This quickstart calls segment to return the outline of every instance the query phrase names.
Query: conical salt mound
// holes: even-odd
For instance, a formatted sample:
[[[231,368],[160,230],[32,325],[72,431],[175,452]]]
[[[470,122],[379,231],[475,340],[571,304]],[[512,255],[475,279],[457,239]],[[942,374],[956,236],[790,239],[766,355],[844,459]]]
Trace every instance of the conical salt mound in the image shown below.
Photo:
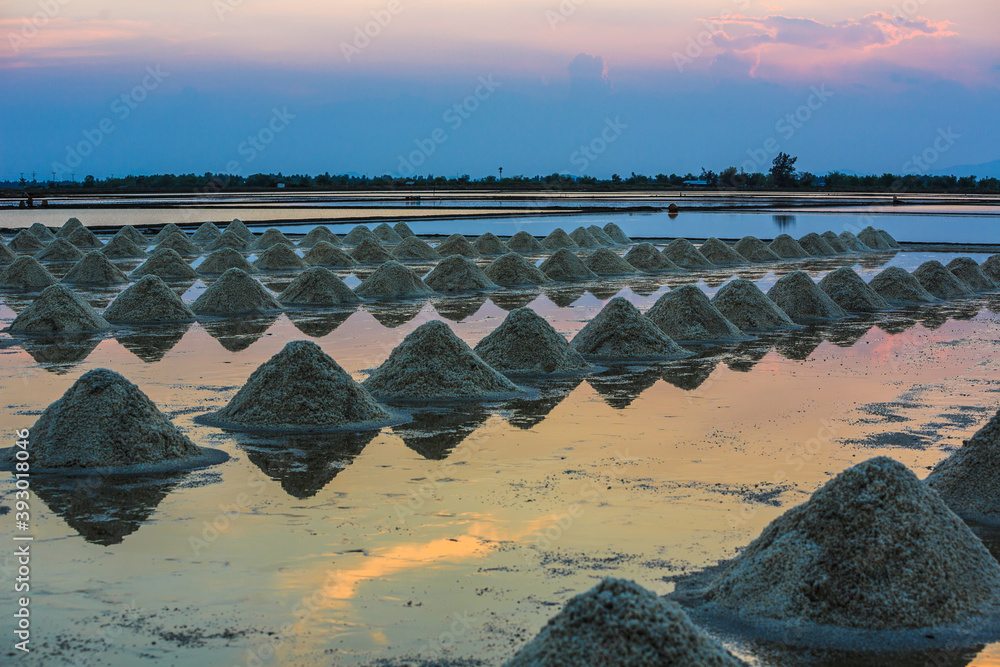
[[[821,236],[813,232],[805,235],[798,240],[799,244],[812,256],[831,256],[837,254],[835,249]]]
[[[679,238],[674,240],[663,249],[662,254],[677,266],[685,268],[702,268],[714,266],[688,239]]]
[[[541,245],[545,248],[552,250],[556,250],[562,248],[577,248],[578,246],[574,240],[561,228],[557,228],[550,233],[541,241]]]
[[[994,525],[1000,524],[1000,411],[989,422],[963,443],[962,447],[936,465],[925,481],[941,498],[950,509],[961,517],[983,523]]]
[[[944,299],[968,295],[973,291],[938,261],[930,260],[920,265],[912,274],[928,292],[938,298]]]
[[[192,309],[196,314],[221,315],[258,314],[279,312],[282,308],[272,295],[254,277],[239,269],[234,268],[228,270],[205,290],[192,305]]]
[[[309,231],[299,242],[299,247],[308,248],[315,247],[315,245],[322,241],[334,246],[340,245],[340,239],[332,232],[327,227],[320,225]]]
[[[625,255],[624,259],[634,267],[643,271],[650,272],[677,271],[681,269],[664,255],[659,252],[651,243],[645,242],[634,245]]]
[[[56,237],[65,238],[77,229],[84,227],[83,223],[76,217],[70,217],[57,232]]]
[[[502,255],[513,251],[507,244],[494,234],[490,232],[486,232],[480,236],[473,242],[473,246],[480,255]]]
[[[357,295],[364,298],[409,298],[430,295],[434,292],[426,285],[418,274],[411,269],[395,261],[387,261],[379,267],[358,286],[353,289]]]
[[[84,227],[80,227],[65,237],[67,241],[82,249],[100,248],[103,244],[92,231]]]
[[[393,225],[393,230],[403,239],[410,237],[417,236],[408,225],[403,221],[399,221]]]
[[[827,274],[818,284],[819,288],[843,309],[849,312],[864,312],[869,313],[887,309],[890,305],[856,273],[850,267],[841,267]]]
[[[833,248],[833,250],[838,253],[844,253],[851,252],[851,250],[841,239],[836,233],[828,230],[819,235]]]
[[[435,319],[422,325],[409,334],[390,354],[388,359],[361,384],[375,397],[400,400],[482,400],[508,398],[524,392],[520,388],[485,362],[443,322]]]
[[[101,331],[112,328],[109,322],[99,314],[80,296],[66,285],[54,284],[44,289],[34,301],[17,316],[11,325],[10,331],[34,333],[67,333]]]
[[[874,250],[887,250],[892,248],[884,236],[872,227],[868,226],[857,235],[857,238],[868,247]]]
[[[442,260],[424,279],[424,283],[434,291],[441,292],[483,291],[497,289],[497,285],[487,277],[485,273],[471,260],[460,255],[452,255]]]
[[[810,253],[805,250],[794,238],[787,234],[781,234],[774,239],[768,246],[770,250],[783,259],[798,259],[810,257]]]
[[[394,229],[384,222],[376,226],[373,233],[378,239],[384,243],[396,244],[402,241],[402,237],[393,230]]]
[[[381,244],[377,239],[371,238],[365,238],[350,252],[351,257],[360,263],[375,264],[379,264],[391,260],[392,256]]]
[[[370,228],[364,225],[357,225],[350,230],[342,239],[342,243],[348,245],[356,245],[367,239],[378,242],[378,237],[374,235],[374,234]]]
[[[899,267],[889,267],[878,274],[868,283],[871,288],[890,304],[901,304],[928,303],[938,301],[936,297],[926,290],[914,276]]]
[[[307,263],[314,266],[335,267],[350,267],[357,266],[359,262],[342,250],[334,245],[325,241],[319,241],[305,253],[304,258]]]
[[[724,285],[711,300],[713,304],[731,323],[744,330],[763,330],[790,327],[795,324],[788,315],[762,292],[753,282],[745,279],[737,278]]]
[[[483,360],[497,370],[508,375],[519,374],[570,374],[588,371],[593,367],[543,318],[526,306],[511,311],[500,326],[480,341],[474,350]]]
[[[851,231],[846,231],[839,233],[839,237],[846,247],[850,250],[856,252],[868,252],[873,250],[865,244],[855,235]]]
[[[169,248],[175,250],[179,255],[193,257],[200,255],[202,251],[200,247],[192,242],[185,234],[176,232],[163,236],[156,246],[156,250]]]
[[[750,261],[760,263],[760,262],[777,261],[781,259],[778,255],[771,251],[765,243],[756,237],[748,235],[740,239],[733,247],[738,254]]]
[[[298,275],[278,297],[279,302],[286,305],[326,306],[359,303],[360,299],[341,279],[324,267],[313,267],[307,269]]]
[[[948,270],[973,291],[978,292],[996,290],[998,286],[997,282],[985,274],[977,263],[972,259],[968,257],[960,257],[952,260],[945,266]]]
[[[146,254],[145,250],[132,241],[127,235],[123,235],[117,234],[104,246],[100,250],[107,258],[133,258],[144,257]]]
[[[113,237],[125,236],[138,246],[144,248],[149,245],[149,241],[141,232],[131,225],[123,225]]]
[[[589,269],[599,276],[607,276],[630,275],[641,273],[635,267],[611,249],[603,247],[593,252],[585,258],[584,263]]]
[[[164,239],[176,233],[186,237],[186,233],[177,224],[169,223],[159,230],[159,231],[153,238],[153,244],[159,244]]]
[[[569,600],[560,612],[551,618],[532,641],[518,651],[505,667],[575,667],[581,665],[600,665],[604,667],[738,667],[744,663],[731,655],[723,645],[696,626],[677,603],[663,599],[633,582],[622,579],[607,578],[592,589]]]
[[[702,290],[694,285],[685,285],[662,295],[646,314],[645,316],[676,342],[705,342],[746,340],[748,336],[719,312]]]
[[[236,250],[247,250],[251,242],[248,239],[236,232],[231,230],[232,224],[218,237],[206,245],[206,249],[212,251],[224,248],[230,248]]]
[[[710,261],[715,265],[729,265],[744,264],[749,261],[726,243],[715,237],[711,237],[701,244],[699,248],[700,252]]]
[[[511,286],[536,285],[550,282],[553,280],[547,276],[536,266],[516,252],[512,252],[495,259],[484,271],[487,277],[498,285]]]
[[[37,222],[31,225],[27,230],[31,233],[40,241],[47,244],[55,240],[56,237],[50,229],[41,223]]]
[[[147,275],[120,293],[103,313],[104,318],[110,322],[137,323],[171,322],[192,321],[196,319],[194,313],[171,288],[156,275]]]
[[[283,244],[290,248],[294,247],[293,242],[289,239],[279,230],[275,228],[269,228],[249,246],[249,250],[266,250],[277,244]]]
[[[620,227],[614,223],[607,223],[603,229],[615,243],[625,245],[632,243],[632,239],[626,235]]]
[[[22,291],[37,291],[57,283],[56,279],[37,260],[29,256],[20,256],[0,273],[0,288]]]
[[[595,224],[591,224],[586,229],[602,245],[607,246],[618,245],[602,228]]]
[[[15,261],[17,257],[9,248],[0,241],[0,265],[6,265]],[[80,251],[70,244],[69,245],[79,252]],[[79,255],[82,256],[82,251]],[[39,252],[45,252],[43,250]]]
[[[203,245],[210,243],[219,237],[222,233],[214,223],[210,222],[206,222],[201,225],[198,228],[191,237],[192,242]]]
[[[813,494],[809,500],[777,517],[747,548],[725,566],[708,587],[705,597],[714,605],[730,610],[746,620],[766,619],[874,630],[925,628],[968,621],[1000,601],[1000,566],[970,529],[904,465],[881,456],[847,469]]]
[[[34,258],[40,261],[55,262],[61,262],[76,261],[82,258],[84,254],[81,250],[64,239],[60,238],[56,238],[47,246],[35,254]]]
[[[993,254],[984,261],[980,266],[980,267],[984,274],[991,278],[999,284],[1000,284],[1000,254]]]
[[[809,322],[842,319],[848,315],[833,299],[817,286],[807,273],[800,271],[794,271],[777,280],[767,293],[768,297],[782,309],[794,322]]]
[[[69,284],[112,284],[129,282],[127,276],[119,269],[100,251],[95,250],[88,253],[74,265],[64,277],[63,282]]]
[[[134,279],[147,275],[156,275],[163,279],[193,279],[197,277],[197,272],[174,250],[168,248],[154,251],[146,261],[131,272],[130,277]]]
[[[526,254],[538,253],[543,252],[545,248],[540,241],[528,232],[523,230],[516,233],[507,241],[507,245],[515,252]]]
[[[897,249],[901,248],[900,244],[897,241],[894,237],[884,230],[877,230],[877,232],[880,236],[888,244],[890,248]]]
[[[644,316],[624,297],[616,297],[609,301],[604,307],[571,341],[571,345],[584,357],[612,360],[664,360],[688,357],[692,354],[677,344],[653,322]]]
[[[440,259],[440,255],[437,251],[424,241],[415,236],[409,236],[404,238],[390,253],[393,257],[399,260],[433,260]]]
[[[560,248],[542,263],[538,268],[548,277],[557,281],[570,281],[595,279],[599,277],[585,265],[583,261],[566,248]]]
[[[271,271],[302,269],[309,266],[305,260],[297,255],[292,246],[281,243],[275,243],[260,254],[253,264],[258,270]]]
[[[238,268],[248,273],[256,273],[257,269],[247,261],[245,257],[239,252],[231,248],[223,248],[213,252],[204,259],[196,268],[196,272],[201,275],[220,275],[232,268]]]
[[[243,239],[249,243],[253,241],[255,237],[253,233],[243,222],[238,219],[233,219],[223,231],[223,236],[227,231]]]
[[[468,240],[464,235],[456,233],[450,236],[444,241],[434,248],[443,258],[452,255],[459,255],[467,257],[477,257],[480,253]]]
[[[573,230],[569,235],[580,248],[591,248],[598,247],[602,244],[585,228],[581,226]]]
[[[309,432],[339,430],[362,430],[377,429],[401,421],[399,416],[381,405],[341,367],[315,343],[301,340],[289,342],[283,349],[254,371],[243,386],[224,408],[202,417],[199,421],[223,427],[267,431]]]
[[[8,244],[9,249],[21,253],[29,253],[33,254],[45,248],[45,244],[27,229],[21,229]]]

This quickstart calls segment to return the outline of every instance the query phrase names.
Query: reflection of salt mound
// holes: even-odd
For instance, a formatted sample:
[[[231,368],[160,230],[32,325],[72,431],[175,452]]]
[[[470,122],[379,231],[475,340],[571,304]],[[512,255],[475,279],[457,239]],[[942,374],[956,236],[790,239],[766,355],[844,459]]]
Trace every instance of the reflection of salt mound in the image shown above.
[[[292,270],[306,268],[308,265],[304,259],[298,256],[291,246],[280,243],[276,243],[260,254],[253,264],[258,270],[269,271]]]
[[[502,255],[511,252],[511,248],[507,244],[494,234],[490,232],[486,232],[477,238],[472,244],[481,255]]]
[[[57,283],[56,279],[37,260],[29,256],[21,256],[16,259],[0,273],[0,288],[24,291],[35,291]]]
[[[45,244],[41,241],[33,234],[25,229],[21,229],[7,245],[12,250],[21,253],[35,253],[45,248]]]
[[[846,312],[810,278],[808,274],[802,271],[794,271],[780,278],[768,291],[767,297],[777,304],[787,315],[797,322],[804,322],[841,319],[846,317]]]
[[[54,284],[44,289],[36,299],[16,317],[11,326],[10,331],[38,333],[65,333],[99,331],[111,328],[107,320],[100,315],[80,296],[64,285]]]
[[[41,242],[47,244],[55,240],[57,238],[50,229],[41,223],[37,222],[31,225],[27,230],[31,233]]]
[[[602,244],[585,228],[581,226],[573,230],[569,235],[580,248],[589,248],[598,247]]]
[[[993,254],[984,261],[980,266],[981,270],[989,277],[1000,284],[1000,254]]]
[[[998,288],[998,284],[983,272],[978,263],[968,257],[961,257],[951,260],[945,267],[962,282],[972,290],[977,292],[994,290]]]
[[[73,266],[63,279],[63,282],[70,284],[112,284],[129,282],[127,276],[119,269],[100,251],[94,250],[88,253]]]
[[[508,242],[507,240],[507,245],[515,252],[527,254],[535,253],[539,253],[545,250],[545,248],[538,239],[526,231],[522,230],[514,234]]]
[[[197,277],[197,272],[175,251],[171,249],[157,250],[142,264],[132,271],[130,275],[133,279],[147,275],[156,275],[164,279],[193,279]]]
[[[760,262],[777,261],[781,259],[778,255],[771,251],[765,243],[756,237],[748,235],[740,239],[732,248],[741,256],[752,262]]]
[[[308,341],[291,341],[278,353],[254,371],[240,390],[222,409],[204,416],[201,421],[219,426],[271,431],[308,431],[377,429],[399,421],[398,417],[380,404],[342,368],[315,343]]]
[[[57,262],[77,261],[83,257],[84,253],[78,248],[62,238],[56,238],[49,245],[34,255],[35,259],[40,261]]]
[[[504,667],[568,667],[580,665],[600,665],[606,667],[661,667],[665,666],[734,667],[744,664],[733,656],[718,642],[695,625],[677,603],[663,599],[633,582],[622,579],[607,578],[592,589],[569,600],[559,613],[548,621],[535,638],[518,652]]]
[[[434,292],[424,283],[419,275],[411,269],[395,261],[387,261],[378,268],[354,289],[356,294],[364,298],[400,298],[425,296]]]
[[[324,267],[313,267],[307,269],[298,275],[278,297],[279,302],[286,305],[301,305],[322,306],[359,303],[360,299],[341,279]]]
[[[469,257],[476,257],[480,254],[464,235],[456,233],[450,236],[444,241],[434,248],[442,256],[459,255]]]
[[[81,227],[75,230],[66,237],[67,241],[82,249],[89,248],[99,248],[103,245],[93,232],[86,228]]]
[[[819,236],[826,241],[833,249],[836,253],[846,253],[852,250],[843,242],[839,236],[832,231],[827,230]]]
[[[394,231],[387,223],[382,222],[373,229],[373,234],[381,241],[385,243],[395,244],[400,242],[402,240],[401,236]]]
[[[75,230],[84,226],[80,220],[75,217],[70,217],[57,232],[56,237],[65,238]]]
[[[145,250],[139,246],[126,235],[124,235],[119,232],[103,247],[99,250],[108,258],[121,258],[126,259],[144,257],[146,254]]]
[[[352,257],[339,248],[325,241],[319,241],[305,253],[304,258],[307,263],[311,265],[330,267],[350,267],[357,266],[358,262]]]
[[[511,311],[500,326],[480,341],[473,350],[487,363],[504,374],[566,374],[584,372],[593,367],[543,318],[527,307]]]
[[[160,322],[191,321],[195,319],[195,314],[182,300],[179,296],[164,283],[162,279],[154,275],[147,275],[120,293],[104,312],[103,317],[110,322]]]
[[[714,266],[688,239],[678,238],[669,243],[662,252],[668,259],[676,265],[685,268],[700,268]]]
[[[233,219],[223,231],[223,235],[229,232],[243,239],[248,242],[252,242],[255,237],[252,231],[239,219]]]
[[[657,360],[676,359],[692,355],[676,343],[654,323],[643,315],[624,297],[616,297],[607,303],[601,311],[573,338],[571,345],[585,357],[613,360]]]
[[[584,261],[585,265],[592,271],[599,276],[607,276],[630,275],[640,273],[636,268],[611,249],[602,247],[596,250],[586,257]]]
[[[936,492],[952,511],[965,518],[989,524],[1000,524],[1000,411],[989,422],[975,433],[972,438],[964,442],[962,447],[938,464],[924,481]]]
[[[183,256],[196,256],[201,254],[201,249],[182,233],[172,233],[163,238],[156,246],[156,249],[164,249],[169,248],[174,250],[179,254]]]
[[[753,282],[741,278],[737,278],[723,286],[712,299],[713,304],[731,323],[744,330],[762,330],[788,327],[794,324],[790,317],[761,291]]]
[[[699,248],[700,252],[711,262],[715,265],[725,265],[744,264],[748,262],[748,259],[744,257],[727,244],[719,239],[714,237],[709,237]]]
[[[574,248],[578,247],[577,243],[561,228],[557,228],[551,232],[541,241],[541,245],[545,248],[552,250],[556,250],[562,248]]]
[[[857,238],[868,247],[874,250],[887,250],[892,248],[888,240],[880,231],[868,226],[857,235]]]
[[[248,273],[254,273],[258,270],[247,261],[245,257],[239,252],[231,248],[223,248],[213,252],[204,259],[201,264],[197,267],[196,272],[202,275],[214,275],[221,274],[232,268],[238,268]]]
[[[360,263],[375,264],[380,264],[392,259],[392,255],[385,249],[377,239],[371,238],[365,238],[360,241],[350,254],[353,259]]]
[[[805,235],[799,239],[799,243],[811,256],[831,256],[837,254],[835,249],[821,236],[813,232]]]
[[[928,292],[936,297],[944,299],[971,294],[971,289],[953,274],[938,261],[930,260],[921,265],[911,273]]]
[[[551,282],[550,278],[544,274],[541,270],[516,252],[512,252],[504,255],[493,261],[484,271],[487,277],[498,285],[512,286],[533,285]]]
[[[440,292],[479,291],[496,289],[497,287],[473,261],[459,255],[453,255],[441,260],[424,280],[425,284],[433,290]]]
[[[248,247],[252,250],[266,250],[277,244],[281,244],[290,248],[294,247],[293,242],[289,239],[279,230],[275,228],[269,228]]]
[[[407,236],[390,252],[393,257],[400,260],[431,260],[440,259],[440,254],[424,241],[416,236]]]
[[[863,629],[923,628],[969,620],[1000,600],[1000,566],[970,529],[904,465],[881,456],[848,469],[816,491],[808,501],[776,518],[740,555],[728,563],[707,589],[706,599],[747,619],[771,619],[796,623],[803,622]]]
[[[857,274],[850,267],[841,267],[827,274],[818,284],[821,289],[843,309],[850,312],[873,312],[888,309],[888,303]]]
[[[631,244],[632,240],[628,237],[620,227],[614,223],[609,222],[602,228],[615,243],[624,245]]]
[[[681,269],[669,259],[658,251],[651,243],[645,242],[634,245],[625,255],[623,259],[636,268],[648,272],[676,271]]]
[[[809,257],[810,253],[805,250],[794,238],[787,234],[782,234],[774,238],[774,239],[768,246],[770,250],[783,259],[796,259]]]
[[[211,222],[206,222],[201,225],[198,228],[191,237],[191,240],[196,243],[204,245],[213,241],[221,235],[221,232],[216,225]]]
[[[844,245],[851,251],[858,252],[867,252],[873,250],[865,244],[855,235],[851,232],[846,230],[838,235]]]
[[[239,269],[234,268],[228,270],[205,290],[192,305],[192,310],[198,314],[236,315],[241,314],[260,314],[281,311],[281,306],[269,292],[255,279],[247,273]]]
[[[176,233],[178,234],[185,235],[183,229],[174,223],[169,223],[160,229],[153,239],[153,244],[158,244],[167,237]]]
[[[244,250],[249,247],[250,241],[246,238],[235,232],[230,230],[231,224],[219,237],[209,243],[206,247],[208,250],[212,251],[224,248],[231,248],[237,250]]]
[[[746,335],[717,309],[701,289],[694,285],[685,285],[663,295],[646,313],[646,317],[675,341],[686,342],[727,341],[746,339]]]
[[[403,221],[399,221],[393,225],[393,229],[400,237],[404,239],[408,237],[412,237],[416,235],[408,225]]]
[[[342,239],[342,243],[348,245],[356,245],[367,239],[378,242],[378,237],[375,236],[371,229],[364,225],[357,225],[348,232]]]
[[[585,265],[582,260],[566,248],[560,248],[542,263],[538,268],[548,277],[557,281],[569,281],[594,279],[599,277]]]
[[[340,245],[340,239],[334,234],[327,227],[320,225],[309,231],[300,241],[298,245],[303,248],[316,246],[320,242],[325,242],[334,246]]]
[[[603,245],[616,245],[616,243],[602,228],[595,224],[591,224],[586,228],[595,239]]]
[[[890,267],[877,274],[869,283],[870,287],[889,303],[896,304],[925,303],[937,301],[936,297],[926,290],[914,276],[899,267]]]
[[[523,391],[485,362],[443,322],[435,320],[423,324],[408,335],[390,354],[389,358],[372,373],[362,384],[373,396],[404,400],[468,400],[508,398]]]

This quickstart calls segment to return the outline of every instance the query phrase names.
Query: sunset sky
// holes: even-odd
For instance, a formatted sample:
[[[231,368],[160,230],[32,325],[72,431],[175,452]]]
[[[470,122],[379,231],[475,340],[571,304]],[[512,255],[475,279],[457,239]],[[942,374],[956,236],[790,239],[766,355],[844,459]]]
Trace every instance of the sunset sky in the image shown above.
[[[1000,16],[997,3],[987,0],[844,2],[729,0],[703,3],[656,0],[510,0],[502,2],[443,0],[381,0],[332,3],[302,0],[176,0],[170,3],[73,0],[0,1],[2,83],[0,177],[15,178],[22,172],[63,178],[163,172],[406,173],[485,176],[503,166],[505,175],[551,173],[586,175],[684,173],[735,165],[765,171],[776,146],[799,157],[798,167],[821,174],[834,169],[867,172],[927,171],[1000,159],[1000,44],[995,35]]]

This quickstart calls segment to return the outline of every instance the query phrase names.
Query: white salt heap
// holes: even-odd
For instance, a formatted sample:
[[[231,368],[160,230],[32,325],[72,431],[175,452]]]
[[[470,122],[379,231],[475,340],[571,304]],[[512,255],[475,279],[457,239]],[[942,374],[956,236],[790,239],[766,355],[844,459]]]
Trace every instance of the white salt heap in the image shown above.
[[[562,248],[577,248],[578,246],[574,240],[561,228],[557,228],[551,232],[541,241],[541,245],[545,248],[552,250],[556,250]]]
[[[223,231],[223,236],[227,231],[242,238],[249,243],[253,241],[255,237],[253,233],[243,222],[238,219],[233,219]]]
[[[611,238],[604,229],[593,223],[586,228],[601,244],[609,246],[618,244],[615,240]]]
[[[450,236],[444,241],[434,248],[443,258],[452,255],[460,255],[468,257],[474,257],[479,256],[479,252],[468,240],[464,235],[456,233]]]
[[[196,243],[204,245],[213,241],[221,235],[221,232],[216,225],[211,222],[206,222],[201,225],[198,228],[191,237],[191,240]]]
[[[846,230],[838,235],[843,243],[849,250],[857,252],[868,252],[873,250],[865,244],[855,235],[851,232]]]
[[[99,251],[93,250],[78,261],[63,278],[63,282],[70,284],[115,284],[128,282],[127,276],[119,269],[103,254]]]
[[[711,237],[699,246],[699,251],[710,261],[715,265],[731,265],[748,263],[749,260],[741,255],[726,243],[715,237]]]
[[[610,300],[598,314],[572,338],[571,344],[583,357],[612,360],[646,361],[676,359],[691,356],[689,352],[675,342],[655,324],[643,315],[625,298],[617,297]]]
[[[685,268],[700,268],[711,267],[714,265],[687,239],[679,238],[673,240],[662,250],[662,254],[677,266]]]
[[[146,261],[131,272],[130,277],[134,279],[147,275],[156,275],[164,279],[193,279],[197,277],[197,272],[175,251],[171,249],[155,250]]]
[[[805,250],[794,238],[787,234],[781,234],[774,239],[768,246],[770,250],[783,259],[797,259],[809,257],[810,253]]]
[[[392,256],[381,244],[376,238],[364,238],[357,245],[350,253],[351,257],[360,263],[373,264],[379,264],[391,260]]]
[[[357,225],[348,232],[342,239],[342,243],[348,245],[356,245],[367,239],[378,242],[378,237],[375,236],[371,229],[364,225]]]
[[[591,590],[571,598],[557,615],[550,619],[533,640],[519,651],[504,667],[578,667],[584,665],[607,667],[737,667],[744,664],[728,652],[723,645],[695,625],[677,603],[665,600],[634,582],[622,579],[606,578]]]
[[[402,241],[402,237],[398,234],[387,223],[383,222],[374,228],[373,233],[378,239],[384,243],[395,244]]]
[[[252,250],[266,250],[277,244],[282,244],[290,248],[294,247],[294,243],[289,239],[279,230],[275,228],[269,228],[252,243],[248,248]]]
[[[991,525],[1000,525],[1000,411],[956,451],[936,465],[925,481],[941,498],[952,511],[964,518]]]
[[[266,271],[277,271],[303,269],[309,266],[305,260],[297,255],[291,246],[280,243],[276,243],[262,252],[252,264],[259,270]]]
[[[782,259],[777,255],[764,243],[759,238],[748,235],[740,239],[732,248],[741,256],[752,262],[759,262],[777,261]]]
[[[828,230],[819,235],[838,253],[844,253],[851,252],[851,250],[837,234]]]
[[[869,225],[857,235],[858,239],[867,246],[874,250],[887,250],[892,248],[892,246],[884,235]]]
[[[31,233],[41,242],[47,244],[55,240],[57,238],[50,229],[41,223],[37,222],[31,225],[27,230]]]
[[[602,244],[585,228],[581,226],[573,230],[569,235],[580,248],[591,248],[598,247]]]
[[[192,305],[192,309],[196,314],[221,315],[263,314],[281,311],[281,306],[269,292],[253,277],[240,269],[234,268],[228,270],[205,290]]]
[[[869,282],[869,286],[885,300],[891,304],[897,304],[930,303],[938,300],[935,296],[928,292],[914,276],[899,267],[889,267],[878,274]]]
[[[43,249],[46,245],[34,235],[26,229],[21,229],[8,244],[8,248],[16,252],[33,254]]]
[[[144,249],[132,241],[128,235],[119,234],[117,234],[104,246],[100,250],[106,257],[120,259],[125,259],[145,257],[146,253]]]
[[[498,285],[511,286],[536,285],[553,281],[536,266],[519,254],[513,252],[502,256],[493,261],[484,271],[487,277]]]
[[[162,240],[175,233],[181,234],[182,236],[186,236],[184,230],[174,223],[169,223],[160,229],[157,234],[153,238],[153,244],[159,244]]]
[[[794,322],[809,322],[842,319],[847,316],[846,312],[803,271],[795,271],[787,274],[778,280],[767,292],[767,297],[780,307]]]
[[[84,253],[66,240],[61,238],[56,238],[45,248],[34,254],[34,258],[40,261],[57,262],[77,261],[83,257]]]
[[[968,295],[973,291],[938,261],[930,260],[921,265],[911,273],[928,292],[938,298],[944,299]]]
[[[415,236],[407,236],[391,251],[391,255],[398,260],[414,260],[423,261],[440,259],[441,255],[433,248],[423,240]]]
[[[174,291],[170,289],[162,279],[154,275],[147,275],[121,292],[103,313],[104,318],[110,322],[141,323],[190,321],[196,319],[194,313]]]
[[[946,266],[948,270],[973,291],[978,292],[996,290],[999,284],[983,272],[979,264],[969,257],[958,257],[950,261]]]
[[[196,269],[197,273],[203,275],[219,275],[232,268],[238,268],[248,273],[254,273],[258,270],[247,261],[243,254],[231,248],[223,248],[213,252],[209,255],[200,263]]]
[[[746,279],[736,278],[722,287],[712,299],[713,305],[731,322],[742,330],[762,330],[783,328],[794,326],[794,321],[772,301],[752,282]]]
[[[358,303],[360,299],[341,279],[324,267],[311,267],[299,274],[277,298],[280,303],[287,305],[327,306]]]
[[[224,248],[231,248],[237,250],[247,250],[251,243],[250,240],[236,232],[231,230],[232,224],[218,237],[206,245],[206,249],[212,251]]]
[[[608,276],[629,275],[641,273],[635,267],[611,249],[602,247],[594,251],[584,259],[584,264],[592,271],[599,276]]]
[[[439,262],[435,267],[424,279],[424,283],[434,291],[445,293],[452,292],[492,290],[498,288],[473,261],[460,255],[452,255]]]
[[[497,370],[507,375],[526,374],[570,374],[588,371],[593,367],[543,318],[528,307],[522,307],[511,311],[500,326],[481,340],[473,349],[483,360]]]
[[[354,289],[355,293],[362,298],[409,298],[429,295],[434,293],[413,270],[395,261],[388,261],[380,266]]]
[[[523,230],[516,233],[507,241],[507,245],[515,252],[526,254],[539,253],[543,252],[545,248],[540,241],[528,232]]]
[[[16,255],[4,244],[0,240],[0,265],[4,265],[12,263],[16,259]],[[70,244],[68,244],[78,252],[80,251]],[[82,256],[82,251],[79,255]]]
[[[112,328],[109,322],[99,314],[80,296],[67,286],[59,284],[54,284],[44,289],[34,301],[17,316],[11,325],[10,331],[32,333],[71,333],[101,331]]]
[[[193,243],[187,236],[182,233],[172,233],[161,239],[156,245],[156,249],[164,249],[169,248],[175,250],[179,255],[192,257],[200,255],[202,251],[200,247]]]
[[[313,247],[320,242],[325,242],[334,246],[340,245],[340,239],[325,226],[319,225],[310,230],[299,242],[299,247],[308,248]]]
[[[624,255],[624,259],[635,268],[648,272],[679,271],[680,267],[675,264],[669,259],[658,251],[651,243],[644,242],[635,245]]]
[[[486,232],[477,238],[473,243],[474,248],[478,251],[480,255],[502,255],[513,251],[504,241],[491,232]]]
[[[981,270],[989,277],[1000,284],[1000,254],[993,254],[984,261],[980,266]]]
[[[37,291],[54,284],[57,282],[50,272],[31,256],[20,256],[0,273],[0,288],[22,291]]]
[[[566,248],[561,248],[555,252],[537,267],[548,277],[557,281],[570,281],[595,279],[599,277],[585,265],[582,260]]]
[[[131,225],[123,225],[113,237],[125,236],[137,246],[144,248],[149,245],[149,241],[141,232]]]
[[[93,232],[86,228],[80,227],[65,237],[67,241],[82,249],[98,248],[102,247],[102,243]]]
[[[686,285],[670,291],[659,298],[646,314],[647,318],[675,341],[680,342],[736,341],[747,339],[747,335],[725,317],[712,303],[702,290],[694,285]]]
[[[77,229],[84,226],[80,220],[75,217],[70,217],[56,233],[56,237],[64,238]]]
[[[410,227],[403,221],[399,221],[393,225],[393,229],[400,237],[404,239],[408,237],[416,236]]]
[[[874,312],[887,309],[890,305],[856,273],[850,267],[841,267],[829,273],[818,283],[819,287],[844,310],[850,312]]]
[[[631,244],[632,240],[628,237],[620,227],[614,223],[608,222],[603,229],[614,242],[618,244],[625,245]]]
[[[821,236],[813,232],[805,235],[798,240],[799,244],[812,256],[831,256],[837,254],[835,249]]]
[[[305,252],[304,257],[305,261],[310,265],[330,267],[350,267],[357,266],[359,262],[339,248],[325,241],[319,241],[311,248]]]

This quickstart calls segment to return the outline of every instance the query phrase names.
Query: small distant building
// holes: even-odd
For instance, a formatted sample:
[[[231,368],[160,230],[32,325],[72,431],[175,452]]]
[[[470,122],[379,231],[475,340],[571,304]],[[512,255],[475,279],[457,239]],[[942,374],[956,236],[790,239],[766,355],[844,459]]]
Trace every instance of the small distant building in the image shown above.
[[[683,181],[683,185],[688,186],[702,187],[706,187],[710,184],[705,180],[687,180]]]
[[[280,182],[275,186],[279,189],[284,189],[285,187],[285,183],[281,182]]]

